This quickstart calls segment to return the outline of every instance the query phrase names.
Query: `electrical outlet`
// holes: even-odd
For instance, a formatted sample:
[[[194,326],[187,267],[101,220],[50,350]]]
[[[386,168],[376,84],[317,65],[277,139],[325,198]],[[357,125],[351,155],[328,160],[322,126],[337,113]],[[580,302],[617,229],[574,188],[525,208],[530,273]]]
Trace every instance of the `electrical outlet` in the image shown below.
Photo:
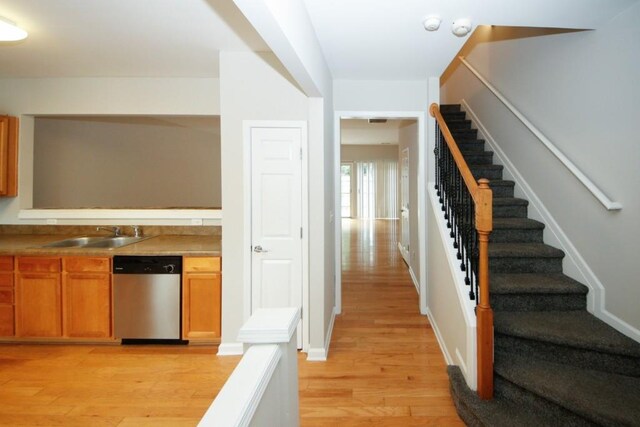
[[[191,225],[198,226],[204,225],[203,224],[203,219],[199,218],[192,218],[191,221]]]
[[[55,219],[49,218],[51,219],[47,219],[46,222],[47,225],[56,225],[58,223],[57,219]]]

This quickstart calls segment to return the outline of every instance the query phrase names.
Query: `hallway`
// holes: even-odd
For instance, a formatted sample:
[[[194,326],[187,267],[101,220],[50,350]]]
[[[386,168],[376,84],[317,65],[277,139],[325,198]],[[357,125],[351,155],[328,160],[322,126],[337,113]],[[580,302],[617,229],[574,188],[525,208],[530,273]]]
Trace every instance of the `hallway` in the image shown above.
[[[343,301],[342,314],[336,318],[328,360],[324,363],[300,361],[300,412],[303,426],[347,425],[352,426],[374,425],[379,426],[462,426],[450,397],[445,362],[427,318],[419,314],[417,293],[410,276],[397,248],[399,233],[398,221],[384,220],[360,220],[342,219],[342,255]]]

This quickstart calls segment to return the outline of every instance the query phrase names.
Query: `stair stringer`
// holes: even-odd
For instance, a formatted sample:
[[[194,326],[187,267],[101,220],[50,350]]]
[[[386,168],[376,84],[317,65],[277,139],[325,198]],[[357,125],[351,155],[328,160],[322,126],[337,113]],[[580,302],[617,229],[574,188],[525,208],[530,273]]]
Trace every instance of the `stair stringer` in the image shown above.
[[[592,270],[557,222],[519,171],[506,155],[494,138],[469,105],[464,98],[460,102],[463,111],[468,114],[468,118],[488,145],[494,153],[494,164],[500,164],[504,166],[505,177],[516,182],[515,192],[517,196],[523,197],[529,201],[529,217],[544,223],[546,226],[543,233],[545,243],[558,247],[564,251],[563,268],[564,274],[586,285],[589,289],[587,296],[587,307],[588,311],[610,326],[640,343],[640,330],[634,327],[607,310],[605,305],[606,297],[605,288],[600,280]]]

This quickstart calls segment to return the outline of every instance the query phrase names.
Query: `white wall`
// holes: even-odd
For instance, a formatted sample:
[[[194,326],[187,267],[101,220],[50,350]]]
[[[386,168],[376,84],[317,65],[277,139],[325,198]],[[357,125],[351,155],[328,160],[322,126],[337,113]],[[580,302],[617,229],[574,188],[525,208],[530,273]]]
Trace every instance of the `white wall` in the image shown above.
[[[414,278],[419,280],[421,274],[420,267],[420,258],[422,255],[420,250],[418,226],[419,203],[418,202],[418,147],[419,143],[418,136],[418,125],[415,121],[404,126],[399,129],[399,143],[397,155],[401,159],[403,150],[409,148],[409,227],[410,231],[409,252],[409,266]],[[399,173],[401,166],[399,165]]]
[[[325,261],[325,217],[321,214],[325,209],[326,198],[333,194],[326,195],[324,173],[326,150],[324,139],[323,103],[321,98],[309,98],[287,79],[287,74],[273,54],[259,54],[240,52],[222,52],[221,56],[220,80],[224,82],[221,88],[222,188],[222,203],[224,208],[222,244],[224,280],[222,295],[222,343],[230,347],[235,343],[238,331],[244,322],[249,309],[244,304],[245,275],[244,246],[246,234],[250,230],[244,230],[244,196],[247,187],[244,168],[243,120],[302,120],[308,122],[309,130],[309,231],[309,272],[311,311],[305,314],[310,319],[310,347],[323,348],[326,332],[327,310],[330,314],[333,307],[332,293],[333,283],[325,287],[327,268]]]
[[[622,212],[608,212],[585,188],[518,120],[461,65],[442,87],[443,103],[453,103],[465,99],[558,224],[592,273],[577,278],[596,288],[600,281],[605,290],[604,307],[594,306],[595,312],[620,329],[640,337],[640,312],[636,303],[640,298],[636,267],[640,232],[640,167],[640,146],[637,135],[637,122],[640,115],[640,86],[637,81],[640,74],[640,30],[637,24],[640,19],[640,2],[597,30],[533,37],[518,38],[518,31],[489,30],[467,56],[468,61],[557,146],[570,159],[613,200],[623,204]],[[545,239],[552,237],[547,229]]]
[[[335,80],[333,85],[335,110],[340,111],[427,111],[427,82],[425,77],[425,81],[381,81]]]
[[[75,117],[40,117],[35,119],[34,144],[34,177],[33,202],[34,208],[58,208],[62,209],[98,207],[107,208],[221,208],[219,117],[181,119],[176,117],[163,120],[153,117],[125,116]]]
[[[18,213],[20,209],[32,208],[33,151],[34,115],[220,115],[219,92],[219,80],[212,78],[189,79],[182,78],[47,78],[45,79],[0,79],[0,113],[20,116],[19,159],[19,184],[18,197],[0,199],[0,222],[6,224],[20,223]]]

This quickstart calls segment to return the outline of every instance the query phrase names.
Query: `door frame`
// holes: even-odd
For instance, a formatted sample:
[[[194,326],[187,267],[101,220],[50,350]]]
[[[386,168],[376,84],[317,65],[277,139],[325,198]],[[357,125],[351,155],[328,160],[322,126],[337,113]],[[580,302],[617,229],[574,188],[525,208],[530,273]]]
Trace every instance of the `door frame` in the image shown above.
[[[252,254],[251,217],[252,212],[251,197],[252,193],[251,176],[251,161],[252,157],[251,142],[251,128],[295,128],[301,130],[301,141],[302,157],[301,161],[302,213],[302,275],[302,351],[307,353],[309,346],[309,333],[310,329],[309,320],[309,225],[308,206],[309,202],[308,179],[308,125],[306,121],[258,120],[243,120],[243,179],[245,183],[244,187],[246,191],[243,192],[244,218],[243,264],[244,268],[244,296],[243,323],[247,321],[251,315],[252,297],[251,283],[252,279],[252,265],[251,258]]]
[[[334,212],[340,212],[340,171],[341,157],[340,153],[341,143],[341,119],[368,119],[372,118],[405,119],[417,120],[418,126],[418,165],[417,178],[418,204],[416,211],[418,218],[418,230],[420,255],[420,277],[418,286],[420,314],[427,315],[427,248],[426,244],[427,234],[427,225],[426,221],[427,209],[426,200],[428,172],[427,167],[427,111],[334,111]],[[341,218],[337,214],[336,217],[334,233],[335,239],[335,306],[336,314],[341,314],[342,300],[341,290],[342,286],[342,257]]]

